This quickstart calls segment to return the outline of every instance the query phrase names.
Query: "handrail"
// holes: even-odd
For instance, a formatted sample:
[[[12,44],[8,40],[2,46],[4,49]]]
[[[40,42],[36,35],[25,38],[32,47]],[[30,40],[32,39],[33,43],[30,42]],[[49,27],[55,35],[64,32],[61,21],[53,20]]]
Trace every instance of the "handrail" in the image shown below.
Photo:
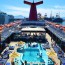
[[[44,64],[45,65],[45,62],[34,62],[36,63],[32,62],[28,62],[26,63],[31,65],[36,64],[41,65]],[[51,64],[53,63],[49,63],[47,64]],[[23,64],[25,65],[25,63]]]

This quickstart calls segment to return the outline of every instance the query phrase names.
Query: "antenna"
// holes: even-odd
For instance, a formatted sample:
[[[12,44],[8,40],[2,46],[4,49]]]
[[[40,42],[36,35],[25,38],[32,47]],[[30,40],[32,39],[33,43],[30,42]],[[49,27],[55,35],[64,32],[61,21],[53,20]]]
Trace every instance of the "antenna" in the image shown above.
[[[59,13],[59,18],[60,16],[60,11]]]
[[[34,2],[34,0],[33,0],[33,4]]]
[[[51,10],[50,16],[52,19],[52,12]]]

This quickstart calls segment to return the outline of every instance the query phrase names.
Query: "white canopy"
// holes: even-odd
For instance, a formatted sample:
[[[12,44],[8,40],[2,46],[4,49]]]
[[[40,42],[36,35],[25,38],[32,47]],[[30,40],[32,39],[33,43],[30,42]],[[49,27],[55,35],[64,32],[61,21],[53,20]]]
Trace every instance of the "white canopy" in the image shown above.
[[[30,32],[35,31],[45,31],[45,29],[40,27],[33,28],[29,27],[25,27],[27,28],[22,28],[21,31],[32,31]]]

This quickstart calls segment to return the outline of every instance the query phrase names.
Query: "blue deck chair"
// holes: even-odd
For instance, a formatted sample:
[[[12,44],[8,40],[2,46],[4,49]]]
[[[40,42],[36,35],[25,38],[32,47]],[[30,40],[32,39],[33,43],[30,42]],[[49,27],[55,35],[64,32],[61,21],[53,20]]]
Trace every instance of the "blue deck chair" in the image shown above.
[[[65,65],[65,63],[62,64]]]
[[[10,63],[6,63],[6,65],[10,65]]]

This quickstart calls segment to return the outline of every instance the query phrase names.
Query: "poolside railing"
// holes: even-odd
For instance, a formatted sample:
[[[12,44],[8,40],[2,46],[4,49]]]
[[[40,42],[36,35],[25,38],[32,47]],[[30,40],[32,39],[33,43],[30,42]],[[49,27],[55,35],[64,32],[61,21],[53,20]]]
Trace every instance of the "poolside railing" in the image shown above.
[[[38,63],[34,62],[36,63],[28,62],[27,61],[27,65],[45,65],[44,61],[43,63],[40,63],[36,62]],[[26,65],[25,63],[24,65]]]
[[[27,65],[45,65],[45,63],[27,63]],[[47,65],[55,65],[51,63],[50,63]],[[25,63],[24,65],[26,65]]]
[[[45,62],[41,63],[43,62],[40,63],[36,62],[38,63],[34,62],[36,63],[28,62],[26,62],[28,63],[23,65],[45,65]],[[48,65],[54,65],[54,63],[48,63]]]

